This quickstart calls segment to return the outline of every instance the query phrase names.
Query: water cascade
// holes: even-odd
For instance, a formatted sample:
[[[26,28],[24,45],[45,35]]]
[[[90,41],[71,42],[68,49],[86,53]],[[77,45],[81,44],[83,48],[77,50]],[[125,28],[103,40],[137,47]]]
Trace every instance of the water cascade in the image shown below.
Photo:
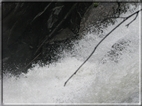
[[[74,46],[72,50],[64,50],[60,57],[63,57],[56,62],[49,65],[40,66],[39,64],[33,64],[33,68],[29,69],[27,74],[21,74],[18,78],[8,74],[4,75],[3,84],[3,100],[4,104],[54,104],[58,103],[69,104],[74,104],[78,103],[81,104],[112,103],[139,103],[140,96],[139,87],[140,65],[140,16],[142,15],[139,14],[135,21],[131,23],[128,29],[126,26],[135,16],[132,17],[125,22],[106,38],[99,46],[96,51],[93,55],[87,62],[78,72],[67,84],[64,88],[65,81],[69,78],[72,73],[79,67],[92,51],[95,45],[110,31],[123,20],[118,18],[114,25],[111,25],[104,29],[101,35],[94,33],[89,33],[82,38],[81,40],[74,42]],[[122,14],[122,16],[127,16],[131,14],[137,10]]]

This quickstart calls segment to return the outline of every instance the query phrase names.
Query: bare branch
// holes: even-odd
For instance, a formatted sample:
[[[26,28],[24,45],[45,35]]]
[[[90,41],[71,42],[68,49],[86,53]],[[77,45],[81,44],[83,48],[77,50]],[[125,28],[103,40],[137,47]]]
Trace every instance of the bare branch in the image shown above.
[[[117,18],[124,19],[124,20],[128,17],[108,17],[104,19],[100,22],[102,23],[107,20],[110,19],[119,19]]]
[[[23,68],[25,69],[37,58],[42,54],[40,52],[37,56],[36,54],[36,58],[35,56],[34,59],[33,59]]]
[[[104,19],[110,19],[114,18],[115,19],[119,18],[126,19],[126,17],[108,17]]]
[[[51,4],[50,2],[44,9],[43,11],[37,14],[31,22],[32,23],[35,19],[43,14],[48,8]]]
[[[65,87],[67,83],[79,70],[90,58],[96,50],[97,48],[108,36],[116,29],[128,19],[134,15],[140,13],[138,12],[142,11],[142,9],[139,10],[132,14],[128,16],[121,22],[115,27],[102,39],[95,47],[92,52],[88,57],[80,66],[72,75],[68,78],[64,84]],[[136,17],[135,16],[135,18],[136,18]],[[132,22],[133,22],[133,21],[132,20]]]
[[[136,20],[136,19],[138,15],[138,11],[135,17],[131,22],[126,25],[128,28],[130,24],[135,20]]]

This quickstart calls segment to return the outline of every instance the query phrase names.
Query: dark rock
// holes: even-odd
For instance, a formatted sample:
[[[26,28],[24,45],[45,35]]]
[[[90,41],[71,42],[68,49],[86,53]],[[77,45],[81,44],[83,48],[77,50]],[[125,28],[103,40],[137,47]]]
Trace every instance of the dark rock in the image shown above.
[[[51,63],[58,60],[60,57],[59,53],[62,53],[63,49],[71,49],[72,45],[71,41],[79,38],[91,29],[92,26],[94,32],[100,32],[102,28],[100,25],[101,23],[98,22],[109,16],[120,15],[118,9],[126,13],[126,6],[120,6],[122,8],[118,8],[119,6],[117,3],[100,3],[95,8],[91,2],[53,2],[15,2],[2,2],[2,47],[3,73],[9,72],[13,74],[19,74],[22,72],[27,72],[27,68],[31,67],[31,64],[39,61],[43,61],[45,63]],[[114,23],[114,20],[105,21],[105,27],[109,22]],[[125,5],[122,2],[121,5]]]
[[[81,19],[87,9],[91,4],[91,2],[89,3],[84,2],[78,3],[70,2],[72,3],[66,2],[37,2],[39,3],[33,2],[2,2],[2,50],[3,68],[3,72],[9,72],[13,74],[17,74],[23,72],[27,72],[27,70],[26,69],[30,67],[33,62],[37,62],[39,60],[43,60],[44,58],[45,62],[47,62],[52,60],[56,60],[57,56],[56,56],[59,52],[57,50],[61,45],[66,45],[67,41],[69,43],[68,39],[72,39],[73,37],[78,36],[79,27]],[[50,41],[50,42],[42,42],[46,39]],[[54,42],[54,45],[49,43]],[[53,51],[57,51],[55,54]],[[58,36],[53,36],[56,35]]]
[[[104,19],[115,14],[117,12],[115,12],[118,7],[118,4],[116,3],[99,3],[97,7],[94,7],[94,4],[93,4],[89,7],[81,21],[80,28],[79,33],[80,31],[80,35],[82,35],[86,34],[90,31],[93,26],[94,26],[98,29],[96,30],[94,31],[97,31],[102,30],[98,28],[100,27],[98,26],[101,26],[101,23],[100,22],[104,20],[102,19]]]
[[[55,39],[53,39],[49,42],[50,44],[56,42],[62,41],[73,38],[75,35],[69,28],[64,28],[66,29],[61,29],[60,33],[59,31],[58,34],[53,38]]]
[[[98,3],[97,5],[99,6],[95,7],[94,8],[94,4],[91,5],[85,13],[84,16],[81,21],[80,27],[79,34],[82,36],[88,33],[93,33],[91,32],[100,33],[98,34],[102,33],[102,29],[106,28],[108,25],[116,23],[115,22],[115,18],[107,18],[110,17],[118,17],[121,15],[119,14],[126,13],[129,9],[130,5],[132,5],[136,7],[137,7],[138,3]]]

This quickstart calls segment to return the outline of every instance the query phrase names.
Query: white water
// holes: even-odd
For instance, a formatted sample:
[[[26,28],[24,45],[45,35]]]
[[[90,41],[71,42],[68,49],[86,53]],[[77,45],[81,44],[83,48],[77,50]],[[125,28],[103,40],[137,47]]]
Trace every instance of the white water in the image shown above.
[[[52,104],[59,103],[93,103],[91,104],[100,103],[139,103],[140,98],[139,96],[140,92],[139,88],[140,64],[140,24],[140,16],[127,28],[125,25],[131,21],[134,17],[130,19],[113,32],[109,37],[105,39],[103,43],[98,47],[96,51],[90,59],[67,84],[65,87],[63,86],[65,81],[69,78],[72,73],[78,68],[91,52],[96,44],[100,41],[101,38],[98,38],[94,33],[86,35],[83,39],[78,42],[80,44],[74,44],[75,48],[71,52],[65,50],[62,55],[64,56],[57,62],[50,65],[51,66],[46,66],[42,67],[37,64],[31,69],[30,68],[28,74],[23,74],[18,78],[8,76],[4,76],[3,89],[3,96],[4,104],[47,104],[54,103]],[[119,43],[125,40],[127,43],[119,46],[123,47],[124,45],[124,49],[120,52],[117,48],[115,51],[112,47],[115,43]],[[119,19],[117,24],[110,26],[104,30],[104,35],[106,34],[120,22]],[[118,56],[111,54],[111,51],[114,51]],[[126,16],[131,13],[127,13]],[[119,62],[115,62],[116,59]]]

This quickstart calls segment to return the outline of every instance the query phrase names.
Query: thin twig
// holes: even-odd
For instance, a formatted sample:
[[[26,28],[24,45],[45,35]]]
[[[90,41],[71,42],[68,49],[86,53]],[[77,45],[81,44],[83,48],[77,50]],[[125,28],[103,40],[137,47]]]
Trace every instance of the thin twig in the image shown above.
[[[126,25],[128,28],[130,24],[135,20],[136,20],[136,19],[138,15],[138,11],[135,17],[131,22]]]
[[[115,18],[120,18],[125,19],[127,17],[107,17],[107,19],[113,18],[117,19]]]
[[[37,58],[42,54],[40,52],[37,56],[36,54],[36,58],[35,56],[24,68],[25,69]]]
[[[116,19],[121,18],[122,19],[126,19],[128,17],[108,17],[104,19],[101,21],[101,23],[109,19],[114,19],[112,18]]]
[[[127,17],[114,28],[99,42],[95,47],[92,52],[88,57],[80,66],[72,75],[68,78],[64,84],[65,87],[67,83],[74,75],[75,75],[82,66],[86,63],[96,50],[97,48],[102,42],[103,41],[117,28],[128,19],[134,15],[140,13],[138,12],[142,11],[142,9],[139,10],[132,14]]]
[[[35,19],[43,14],[48,8],[51,4],[50,2],[44,9],[43,11],[37,14],[31,22],[32,23]]]

